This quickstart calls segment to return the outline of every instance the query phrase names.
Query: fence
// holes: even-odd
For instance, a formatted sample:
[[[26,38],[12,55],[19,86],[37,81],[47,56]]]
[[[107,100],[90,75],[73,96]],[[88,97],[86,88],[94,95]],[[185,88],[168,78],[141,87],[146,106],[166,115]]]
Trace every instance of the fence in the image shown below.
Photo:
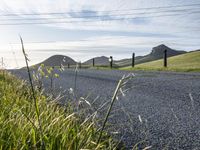
[[[108,59],[109,64],[108,62],[107,65],[102,65],[95,62],[95,58],[92,59],[92,63],[90,64],[83,64],[85,63],[78,62],[77,65],[71,64],[68,63],[67,66],[67,68],[73,68],[77,67],[82,68],[99,67],[110,67],[111,69],[114,68],[118,68],[122,67],[120,66],[115,65],[113,58],[113,56],[110,56]],[[163,67],[167,67],[167,50],[164,50],[163,55]],[[132,53],[132,59],[130,64],[134,69],[135,65],[135,59],[136,61],[135,57],[135,53]],[[104,64],[106,64],[105,62]]]

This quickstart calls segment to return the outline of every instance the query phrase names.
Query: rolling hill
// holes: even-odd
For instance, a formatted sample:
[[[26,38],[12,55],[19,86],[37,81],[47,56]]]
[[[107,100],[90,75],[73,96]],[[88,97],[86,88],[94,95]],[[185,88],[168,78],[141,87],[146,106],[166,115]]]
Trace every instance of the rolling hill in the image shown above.
[[[93,59],[95,59],[95,66],[109,66],[110,62],[109,61],[109,57],[103,56],[99,57],[97,57],[90,59],[83,63],[84,65],[88,65],[92,66],[93,62]],[[114,66],[116,66],[114,62],[113,65]]]
[[[167,50],[167,54],[169,58],[169,63],[171,66],[172,67],[174,62],[176,62],[172,59],[171,61],[171,58],[176,58],[175,55],[178,59],[176,60],[177,62],[179,58],[180,59],[180,63],[184,63],[186,62],[181,62],[181,60],[187,59],[191,60],[188,63],[191,61],[192,57],[196,57],[195,55],[191,56],[193,52],[188,53],[184,51],[175,50],[168,47],[163,44],[160,45],[152,48],[152,50],[148,55],[142,56],[138,56],[135,58],[135,62],[136,66],[140,68],[141,67],[147,68],[149,67],[148,64],[149,64],[155,68],[157,67],[155,66],[159,66],[158,68],[162,67],[163,66],[159,64],[163,61],[158,59],[162,59],[163,57],[164,50]],[[75,65],[76,63],[76,61],[71,58],[67,56],[61,55],[56,55],[52,56],[40,63],[34,66],[37,66],[41,64],[43,64],[46,66],[60,66],[61,64],[65,66],[69,64],[71,65]],[[95,66],[100,66],[104,67],[109,66],[110,62],[109,61],[109,57],[103,56],[99,57],[95,57]],[[117,61],[114,60],[113,65],[113,67],[119,67],[130,68],[127,66],[130,66],[132,62],[132,59],[130,58],[128,59],[124,59]],[[85,67],[92,66],[93,62],[93,58],[83,63],[84,68]],[[180,67],[176,63],[174,66]],[[193,53],[197,53],[200,51],[196,51]],[[197,66],[196,64],[193,66]],[[180,57],[177,56],[182,56]],[[155,61],[158,60],[160,61]]]
[[[135,58],[135,64],[139,64],[152,61],[162,59],[160,58],[164,58],[163,57],[164,50],[167,50],[167,54],[169,58],[170,57],[186,53],[185,51],[181,51],[172,49],[168,47],[163,44],[160,45],[156,47],[153,47],[151,53],[147,55],[143,56],[139,56]],[[114,63],[117,64],[119,66],[124,67],[122,66],[126,67],[124,66],[130,66],[132,62],[132,59],[127,59],[123,60],[117,61]]]
[[[61,55],[56,55],[52,56],[40,63],[35,66],[39,66],[40,64],[44,64],[46,66],[60,66],[61,64],[65,66],[69,64],[71,65],[75,65],[76,63],[73,59],[67,56]]]
[[[136,65],[135,68],[128,67],[122,68],[125,70],[137,69],[146,70],[164,70],[181,71],[200,71],[200,50],[198,50],[196,51],[188,52],[188,53],[176,56],[175,56],[168,58],[168,67],[166,68],[163,67],[163,59],[158,60],[149,62]]]

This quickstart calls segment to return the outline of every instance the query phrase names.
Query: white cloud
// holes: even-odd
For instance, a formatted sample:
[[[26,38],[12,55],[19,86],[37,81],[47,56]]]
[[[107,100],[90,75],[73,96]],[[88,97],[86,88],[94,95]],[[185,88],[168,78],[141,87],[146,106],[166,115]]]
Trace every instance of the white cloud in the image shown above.
[[[56,12],[68,12],[73,11],[92,10],[97,12],[115,10],[122,10],[142,8],[157,7],[162,6],[179,5],[184,1],[179,0],[175,3],[174,1],[167,1],[169,2],[163,1],[153,0],[149,1],[141,0],[134,1],[130,0],[123,1],[119,0],[103,0],[99,1],[95,0],[73,0],[69,1],[63,0],[34,0],[36,1],[28,0],[18,0],[14,1],[8,0],[4,2],[1,9],[4,10],[6,5],[8,10],[9,8],[9,12],[28,13]],[[183,32],[188,29],[185,29],[186,25],[192,16],[199,16],[199,14],[190,15],[172,16],[159,17],[151,18],[144,18],[148,22],[145,24],[134,24],[131,20],[119,21],[101,21],[87,22],[83,22],[82,23],[83,19],[75,19],[78,23],[73,22],[75,18],[68,18],[59,20],[57,19],[45,20],[51,22],[69,22],[65,24],[52,24],[47,26],[49,26],[78,30],[82,29],[87,30],[96,30],[119,31],[117,30],[126,31],[151,32],[165,33],[172,32]],[[121,13],[124,14],[142,13],[148,13],[145,15],[138,15],[120,16],[126,18],[146,16],[151,16],[153,15],[147,14],[152,12],[152,10],[131,10],[127,11],[108,12],[107,15],[117,14]],[[198,27],[197,24],[190,22],[190,28]],[[167,15],[172,13],[166,13],[159,13],[152,16],[160,15]],[[163,11],[163,9],[154,9],[153,12],[158,11],[156,12]],[[180,13],[188,14],[184,12]],[[46,17],[52,17],[51,15]],[[115,16],[117,19],[119,16]],[[186,2],[182,4],[187,4]]]
[[[114,18],[126,18],[123,20],[101,21],[93,19],[93,22],[83,22],[89,20],[86,18],[70,18],[70,15],[66,15],[64,19],[49,19],[41,21],[43,22],[69,22],[64,24],[54,23],[56,24],[46,24],[35,26],[21,27],[19,31],[18,31],[17,27],[3,26],[0,30],[0,37],[4,43],[0,46],[1,55],[8,58],[8,60],[12,60],[13,64],[8,61],[8,64],[13,65],[15,62],[13,58],[14,56],[9,44],[17,41],[12,38],[16,38],[18,33],[22,30],[28,31],[33,30],[34,33],[34,28],[49,28],[46,30],[57,29],[65,29],[66,31],[71,30],[88,30],[88,32],[101,31],[108,32],[104,35],[94,36],[93,35],[89,36],[91,38],[79,38],[76,40],[67,41],[65,39],[52,43],[25,43],[26,48],[28,49],[28,54],[30,51],[30,56],[34,60],[30,63],[35,63],[55,53],[63,53],[63,49],[67,50],[64,53],[78,59],[82,58],[87,59],[88,51],[93,55],[97,54],[100,55],[105,53],[109,55],[115,52],[120,54],[115,57],[128,57],[128,55],[122,55],[123,51],[130,52],[132,48],[138,52],[138,54],[147,54],[153,46],[163,43],[178,49],[198,49],[200,35],[199,32],[200,26],[199,28],[200,13],[189,14],[192,12],[198,10],[199,6],[176,8],[145,10],[134,10],[132,9],[166,6],[185,5],[195,3],[200,3],[200,0],[193,0],[189,1],[181,0],[167,0],[169,1],[161,0],[92,0],[17,0],[0,0],[0,6],[1,14],[8,13],[33,13],[56,12],[80,12],[84,10],[91,10],[97,12],[97,15],[102,15]],[[179,12],[184,15],[168,16],[163,16],[164,15],[176,14],[172,11],[167,13],[157,13],[161,11],[177,9],[179,10],[184,9],[188,9],[193,7],[193,11]],[[13,44],[13,48],[19,61],[21,66],[23,65],[23,56],[22,56],[19,44]],[[127,36],[119,35],[112,35],[112,32],[120,32],[126,32]],[[36,36],[29,35],[27,41],[37,41]],[[43,19],[45,17],[52,18],[58,17],[58,15],[48,15],[44,16],[36,16]],[[1,21],[1,23],[19,23],[19,21]],[[119,14],[136,14],[134,15],[126,15],[112,16]],[[43,41],[49,41],[48,36],[47,35]],[[0,16],[0,19],[6,19],[10,17],[7,17]],[[148,17],[151,16],[158,16],[161,15],[163,17]],[[134,20],[126,19],[131,17],[135,18]],[[111,11],[113,10],[125,10],[123,11]],[[9,30],[11,29],[16,32],[13,33]],[[55,36],[59,36],[56,32],[55,30]],[[48,52],[50,49],[55,51]],[[135,35],[131,32],[138,33]],[[145,18],[137,18],[142,16]],[[150,34],[158,34],[155,36]],[[25,20],[25,22],[31,22],[29,21]],[[25,16],[29,18],[31,16]],[[41,52],[38,50],[44,50]],[[39,31],[37,31],[39,36]],[[11,40],[6,40],[10,38]],[[68,49],[70,53],[67,52]]]

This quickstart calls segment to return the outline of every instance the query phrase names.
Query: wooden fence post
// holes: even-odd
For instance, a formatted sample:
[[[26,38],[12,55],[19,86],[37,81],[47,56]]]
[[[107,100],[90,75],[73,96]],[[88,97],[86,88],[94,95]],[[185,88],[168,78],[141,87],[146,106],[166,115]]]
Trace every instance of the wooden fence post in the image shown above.
[[[167,67],[167,50],[164,50],[164,67]]]
[[[113,57],[111,55],[109,60],[110,62],[110,68],[113,68]]]
[[[93,57],[93,68],[95,65],[95,59]]]
[[[135,53],[133,53],[132,56],[132,67],[136,66],[135,65]]]

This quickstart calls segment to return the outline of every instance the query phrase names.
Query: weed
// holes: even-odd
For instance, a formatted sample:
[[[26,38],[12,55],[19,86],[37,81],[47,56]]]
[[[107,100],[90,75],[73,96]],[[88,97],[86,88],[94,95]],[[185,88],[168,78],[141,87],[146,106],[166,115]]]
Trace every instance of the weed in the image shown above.
[[[38,103],[35,93],[33,84],[31,75],[30,70],[28,63],[29,60],[27,54],[25,52],[23,41],[21,37],[20,35],[20,38],[22,47],[22,51],[25,58],[26,66],[27,67],[28,75],[31,87],[32,95],[32,97],[34,101],[35,111],[37,118],[39,126],[41,142],[41,148],[44,149],[44,145],[45,147],[43,140],[43,131],[40,118],[40,114],[39,110]]]
[[[123,76],[119,81],[114,93],[112,97],[111,103],[108,109],[107,113],[105,117],[105,119],[103,123],[103,125],[101,129],[100,133],[97,143],[98,145],[101,140],[102,134],[108,120],[108,116],[109,118],[114,102],[118,99],[118,95],[120,91],[123,96],[124,94],[124,93],[122,89],[125,85],[127,82],[127,80],[131,79],[134,75],[132,74],[127,75],[129,76]]]

